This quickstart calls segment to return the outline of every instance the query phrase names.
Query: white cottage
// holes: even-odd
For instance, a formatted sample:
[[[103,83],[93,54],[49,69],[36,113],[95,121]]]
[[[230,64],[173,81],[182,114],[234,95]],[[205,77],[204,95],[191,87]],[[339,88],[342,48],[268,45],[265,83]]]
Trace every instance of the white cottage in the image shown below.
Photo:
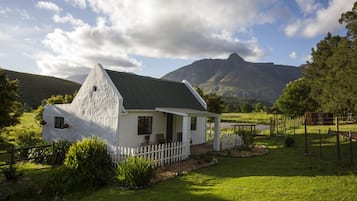
[[[98,64],[92,70],[81,87],[73,101],[69,104],[46,105],[43,114],[43,119],[46,123],[43,127],[43,139],[47,141],[66,140],[74,141],[91,136],[97,136],[111,146],[139,147],[148,144],[179,141],[192,145],[201,144],[206,142],[206,133],[207,117],[215,117],[215,138],[214,149],[219,151],[219,141],[220,115],[207,112],[205,102],[187,81],[177,82],[140,76],[134,74],[105,70],[102,66]]]

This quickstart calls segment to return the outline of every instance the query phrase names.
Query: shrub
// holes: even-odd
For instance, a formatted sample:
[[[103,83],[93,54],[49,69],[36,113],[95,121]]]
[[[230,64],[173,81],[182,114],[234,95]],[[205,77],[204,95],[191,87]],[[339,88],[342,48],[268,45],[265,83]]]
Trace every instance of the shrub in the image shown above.
[[[251,145],[253,142],[253,136],[249,130],[240,130],[240,132],[238,134],[242,136],[243,143],[243,147],[242,148],[250,147],[248,146]]]
[[[28,159],[35,162],[36,163],[48,163],[50,162],[51,148],[49,147],[37,147],[29,150]]]
[[[290,137],[287,137],[285,140],[285,146],[288,147],[292,147],[295,143],[295,142],[294,138]]]
[[[150,160],[144,159],[145,158],[133,157],[129,157],[126,161],[118,165],[117,172],[118,176],[117,177],[119,181],[127,186],[132,187],[143,187],[149,184],[150,182],[153,177],[153,167]]]
[[[67,140],[63,140],[61,141],[55,142],[53,146],[53,154],[51,164],[56,165],[62,165],[64,162],[65,158],[70,146],[71,146],[72,142],[66,141]]]
[[[77,178],[75,173],[74,170],[62,166],[52,171],[47,180],[46,184],[45,193],[49,194],[50,195],[54,195],[59,193],[62,194],[70,192],[73,192],[79,188],[80,188],[76,179]]]
[[[114,176],[114,172],[112,166],[111,159],[109,155],[106,150],[106,145],[101,141],[96,138],[88,138],[75,143],[70,146],[65,158],[64,167],[69,169],[75,173],[71,180],[75,180],[74,184],[75,183],[89,187],[99,187],[106,184],[112,180]]]
[[[7,180],[15,180],[17,177],[16,172],[16,168],[14,167],[10,168],[6,168],[2,169],[2,171],[4,175]]]

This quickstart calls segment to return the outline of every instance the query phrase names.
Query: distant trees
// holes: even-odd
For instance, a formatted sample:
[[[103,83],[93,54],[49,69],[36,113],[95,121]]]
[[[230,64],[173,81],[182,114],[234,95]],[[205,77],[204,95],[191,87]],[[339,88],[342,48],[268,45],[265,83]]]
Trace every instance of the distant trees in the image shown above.
[[[295,81],[291,82],[288,83],[282,94],[275,103],[273,107],[277,109],[282,112],[288,116],[292,118],[295,118],[304,115],[305,111],[315,111],[317,104],[310,96],[310,89],[309,85],[305,82],[304,78],[302,78]]]
[[[21,116],[22,112],[22,105],[19,101],[18,88],[18,84],[19,84],[18,80],[10,80],[7,75],[4,71],[0,69],[0,129],[18,123],[18,117]]]

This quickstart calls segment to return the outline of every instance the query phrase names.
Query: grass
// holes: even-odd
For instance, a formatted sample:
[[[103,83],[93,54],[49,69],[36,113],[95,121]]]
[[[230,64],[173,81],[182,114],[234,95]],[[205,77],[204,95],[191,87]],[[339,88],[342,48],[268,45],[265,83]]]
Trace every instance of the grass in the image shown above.
[[[198,170],[183,176],[174,178],[142,190],[122,190],[115,186],[110,186],[95,192],[80,193],[67,196],[67,200],[84,200],[88,201],[113,200],[220,200],[323,200],[355,200],[357,196],[357,178],[355,174],[356,167],[350,165],[349,160],[348,144],[342,141],[342,161],[337,162],[335,155],[335,136],[324,134],[323,138],[324,142],[322,149],[323,152],[320,158],[318,135],[314,133],[310,133],[308,147],[310,156],[304,156],[304,136],[300,134],[292,136],[296,142],[295,146],[291,148],[284,148],[284,136],[271,137],[261,137],[255,140],[257,144],[265,144],[270,148],[270,152],[267,156],[248,158],[234,158],[220,157],[218,165]],[[319,128],[320,127],[313,127],[312,131]]]
[[[273,118],[273,114],[259,113],[223,113],[221,116],[222,121],[227,122],[233,122],[248,123],[265,124],[269,124],[270,122],[270,118]],[[277,115],[282,119],[283,118],[281,115]]]
[[[304,129],[300,127],[296,129],[296,135],[288,135],[294,138],[296,144],[291,148],[284,148],[284,142],[285,136],[262,136],[255,139],[255,144],[263,144],[269,147],[270,152],[267,156],[247,158],[239,158],[219,157],[217,165],[205,168],[153,185],[148,188],[140,190],[129,190],[121,189],[115,184],[94,191],[86,190],[61,197],[56,200],[80,200],[84,201],[119,200],[153,200],[157,201],[164,200],[216,200],[220,201],[233,200],[357,200],[357,187],[356,166],[350,164],[349,144],[341,139],[341,161],[336,160],[335,137],[326,133],[329,128],[335,130],[335,126],[308,126],[308,156],[304,156]],[[18,164],[19,171],[23,174],[16,182],[5,182],[0,176],[0,199],[5,196],[10,195],[10,200],[55,200],[55,197],[46,197],[40,193],[46,187],[45,182],[52,170],[49,166],[26,164]],[[357,130],[357,125],[343,125],[340,130]],[[353,146],[356,162],[357,164],[357,148],[356,142]],[[319,129],[322,135],[322,147],[319,146]],[[290,129],[287,133],[293,133]]]

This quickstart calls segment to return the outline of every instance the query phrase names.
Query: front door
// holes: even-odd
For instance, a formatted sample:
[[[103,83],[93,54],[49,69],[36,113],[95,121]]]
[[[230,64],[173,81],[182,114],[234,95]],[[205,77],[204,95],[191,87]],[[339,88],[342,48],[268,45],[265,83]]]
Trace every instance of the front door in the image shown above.
[[[171,114],[167,113],[167,119],[166,134],[166,138],[167,142],[172,142],[173,138],[173,114]]]

